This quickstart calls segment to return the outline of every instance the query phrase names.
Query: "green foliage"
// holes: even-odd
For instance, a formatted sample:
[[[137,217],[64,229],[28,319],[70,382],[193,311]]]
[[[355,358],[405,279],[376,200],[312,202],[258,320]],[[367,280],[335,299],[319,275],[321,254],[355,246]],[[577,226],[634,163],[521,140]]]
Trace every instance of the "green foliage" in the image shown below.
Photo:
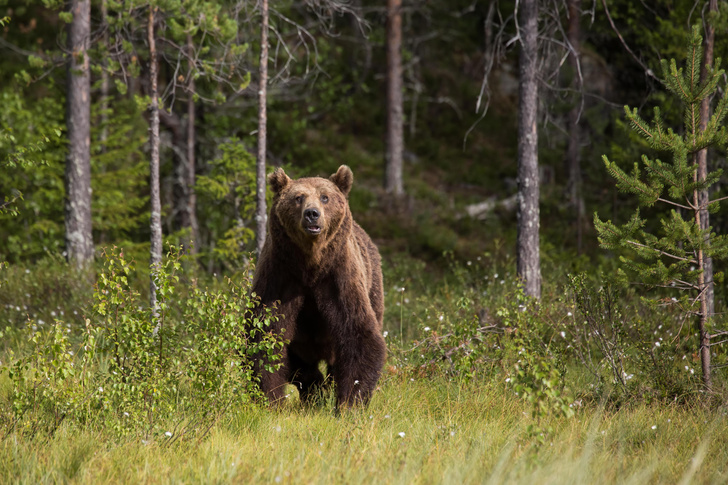
[[[637,398],[649,400],[655,399],[673,402],[686,400],[697,392],[697,377],[694,372],[692,353],[695,343],[686,324],[688,316],[681,309],[690,305],[687,296],[681,300],[667,298],[656,302],[649,300],[631,302],[635,297],[604,278],[591,282],[584,273],[570,277],[569,288],[574,304],[574,312],[563,326],[565,338],[569,343],[569,354],[574,356],[591,377],[590,387],[595,397],[618,405]]]
[[[241,264],[249,244],[254,238],[255,221],[253,217],[255,209],[256,171],[256,158],[237,138],[220,145],[221,156],[208,163],[209,173],[196,178],[196,190],[202,201],[211,209],[200,218],[204,225],[216,234],[216,243],[213,252],[215,259],[235,269],[241,268]]]
[[[512,339],[508,344],[517,357],[508,381],[514,390],[515,394],[529,403],[534,422],[528,425],[527,430],[528,435],[535,437],[542,445],[554,432],[553,428],[544,424],[550,417],[569,418],[574,415],[572,407],[573,399],[566,387],[566,363],[560,347],[554,340],[554,330],[550,325],[546,324],[537,300],[527,297],[519,286],[517,290],[497,312],[498,317],[502,319],[506,334],[512,334]]]
[[[15,422],[20,424],[21,431],[34,431],[39,428],[52,433],[73,409],[79,406],[84,397],[83,390],[73,362],[73,353],[67,333],[68,329],[62,322],[56,321],[53,325],[49,325],[47,329],[33,330],[29,324],[27,333],[30,345],[30,353],[27,357],[19,359],[9,369],[9,377],[13,385],[12,398],[12,414],[15,418]]]
[[[250,396],[257,396],[256,379],[253,375],[253,363],[255,358],[264,358],[269,363],[266,370],[272,371],[280,367],[277,357],[283,346],[283,340],[268,330],[269,323],[276,321],[271,308],[264,308],[254,313],[257,303],[256,299],[248,294],[251,286],[248,275],[244,275],[241,285],[229,279],[224,291],[203,290],[195,285],[187,299],[183,330],[188,337],[186,344],[194,349],[185,367],[190,383],[190,405],[199,406],[202,402],[207,413],[215,413],[234,405],[239,407],[241,403],[247,403]],[[240,331],[244,321],[245,332]]]
[[[398,281],[394,288],[385,294],[387,312],[390,320],[396,318],[399,322],[399,329],[395,324],[388,328],[397,333],[404,352],[401,358],[415,366],[414,371],[418,376],[432,376],[442,374],[463,379],[483,378],[495,370],[499,358],[503,358],[502,326],[496,324],[488,310],[506,301],[504,294],[512,290],[511,281],[506,286],[507,270],[493,259],[489,253],[465,263],[456,260],[452,253],[447,253],[448,272],[446,281],[435,290],[412,275],[429,273],[423,264],[415,265],[410,261],[399,261],[398,272],[394,274],[386,272],[387,281]],[[412,328],[401,328],[405,321],[415,323],[417,332]],[[411,348],[405,347],[406,337],[414,337]]]
[[[230,416],[253,404],[260,396],[253,370],[253,357],[267,357],[275,368],[283,342],[267,328],[273,319],[272,309],[257,310],[257,301],[250,293],[250,280],[245,278],[239,284],[228,280],[229,286],[218,290],[203,290],[193,285],[183,305],[182,319],[172,318],[171,307],[178,307],[180,262],[178,251],[173,248],[156,275],[158,311],[152,312],[132,285],[133,266],[117,249],[103,250],[103,268],[98,276],[92,311],[75,339],[70,326],[58,320],[47,329],[39,322],[30,322],[20,338],[26,342],[17,353],[10,350],[10,362],[3,362],[2,371],[7,371],[11,385],[8,410],[0,416],[6,432],[17,430],[25,434],[53,434],[62,420],[87,423],[122,434],[133,434],[147,437],[173,435],[164,426],[172,420],[181,421],[176,433],[205,433],[210,424],[224,415]]]
[[[629,393],[629,382],[633,375],[626,372],[626,360],[635,343],[631,341],[627,332],[625,320],[620,311],[618,299],[613,286],[607,283],[595,291],[588,283],[585,274],[570,276],[569,287],[573,295],[575,307],[578,312],[568,327],[570,340],[575,353],[582,364],[595,378],[598,392],[605,383],[605,373],[611,378],[609,382],[621,392]]]
[[[48,250],[60,250],[63,233],[63,141],[61,137],[63,110],[58,100],[50,96],[30,102],[21,92],[11,86],[0,92],[0,104],[4,107],[0,113],[0,166],[4,172],[0,182],[0,192],[5,197],[0,202],[0,260],[15,261],[22,256],[36,256]]]
[[[463,264],[450,258],[451,280],[441,295],[424,297],[420,303],[424,306],[417,316],[422,338],[417,338],[400,358],[414,366],[412,373],[417,376],[431,378],[443,374],[461,381],[484,380],[489,376],[499,375],[498,369],[505,371],[508,385],[518,397],[528,403],[533,421],[527,428],[527,436],[543,443],[553,430],[547,423],[553,419],[573,416],[571,392],[566,388],[566,356],[562,339],[557,339],[549,307],[525,296],[522,290],[509,275],[508,270],[488,254]],[[405,288],[400,288],[400,303],[404,304]],[[495,308],[494,315],[488,312]]]
[[[94,230],[100,240],[118,242],[138,239],[139,232],[148,228],[149,212],[148,161],[143,152],[144,146],[147,142],[148,127],[132,101],[126,99],[112,100],[108,103],[113,105],[113,110],[108,108],[106,125],[100,122],[92,126],[92,213]],[[92,108],[92,120],[101,118],[102,103],[93,103]],[[107,136],[104,141],[101,136],[103,130]]]
[[[693,154],[708,146],[725,146],[728,142],[728,133],[721,124],[728,108],[728,97],[721,98],[705,130],[699,128],[699,111],[701,102],[716,90],[724,71],[716,69],[711,69],[705,81],[701,83],[699,74],[702,55],[702,40],[699,34],[699,27],[695,27],[689,44],[686,68],[677,69],[675,61],[661,63],[667,88],[681,99],[684,106],[685,135],[681,135],[666,127],[659,108],[655,107],[653,123],[649,124],[634,110],[624,107],[633,132],[640,134],[654,150],[671,152],[673,162],[667,163],[642,155],[642,164],[635,163],[632,173],[627,174],[615,163],[604,157],[604,164],[620,190],[637,196],[640,205],[649,207],[659,202],[672,208],[669,217],[660,219],[662,233],[658,236],[645,230],[646,219],[642,218],[638,209],[627,224],[619,227],[610,221],[602,221],[595,213],[594,220],[601,246],[607,249],[624,251],[627,255],[620,257],[624,268],[648,285],[678,284],[681,289],[696,287],[700,271],[694,271],[704,256],[718,260],[728,256],[728,239],[724,236],[716,236],[710,229],[702,230],[697,222],[697,213],[711,204],[701,206],[697,194],[715,184],[721,176],[722,170],[714,170],[702,181],[696,177],[697,166]],[[717,210],[717,206],[712,204],[711,209]]]

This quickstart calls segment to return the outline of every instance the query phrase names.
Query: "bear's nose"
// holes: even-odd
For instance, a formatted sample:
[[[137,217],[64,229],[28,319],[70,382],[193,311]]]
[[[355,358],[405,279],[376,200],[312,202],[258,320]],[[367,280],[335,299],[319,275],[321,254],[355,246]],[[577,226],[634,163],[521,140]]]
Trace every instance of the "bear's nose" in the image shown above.
[[[320,214],[318,210],[314,208],[309,208],[311,209],[306,209],[304,212],[304,216],[305,220],[309,223],[313,223],[317,221],[320,215]]]

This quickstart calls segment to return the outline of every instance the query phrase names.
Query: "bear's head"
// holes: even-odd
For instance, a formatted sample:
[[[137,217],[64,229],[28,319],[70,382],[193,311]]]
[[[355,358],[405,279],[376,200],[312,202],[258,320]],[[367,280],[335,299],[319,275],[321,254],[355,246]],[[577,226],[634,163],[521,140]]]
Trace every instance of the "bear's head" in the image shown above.
[[[304,247],[324,243],[333,237],[350,212],[347,199],[353,183],[353,175],[349,166],[343,165],[327,179],[319,177],[302,178],[295,180],[288,177],[282,168],[278,168],[267,177],[274,194],[274,199],[270,217],[276,217],[286,232],[299,246]]]

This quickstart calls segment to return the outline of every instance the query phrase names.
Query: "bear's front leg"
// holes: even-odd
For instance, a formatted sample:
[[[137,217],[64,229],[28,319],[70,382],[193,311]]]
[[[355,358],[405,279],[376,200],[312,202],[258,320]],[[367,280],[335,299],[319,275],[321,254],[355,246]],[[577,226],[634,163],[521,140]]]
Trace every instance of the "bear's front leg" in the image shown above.
[[[371,396],[377,385],[386,357],[386,345],[384,339],[377,329],[376,322],[373,312],[366,312],[371,314],[359,320],[355,319],[344,320],[345,324],[339,335],[335,353],[334,380],[336,384],[336,406],[337,410],[358,405],[367,405]]]
[[[333,369],[333,375],[336,388],[336,408],[349,407],[359,404],[366,405],[376,387],[386,356],[386,345],[382,335],[380,323],[372,307],[364,275],[350,274],[343,273],[321,282],[315,290],[315,297],[318,308],[326,322],[333,342]]]

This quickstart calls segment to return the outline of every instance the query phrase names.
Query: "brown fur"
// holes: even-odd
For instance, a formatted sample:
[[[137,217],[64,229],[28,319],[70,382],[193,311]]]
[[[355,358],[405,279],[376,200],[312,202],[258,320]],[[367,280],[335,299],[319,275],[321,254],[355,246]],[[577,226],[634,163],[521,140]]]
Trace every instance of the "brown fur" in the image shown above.
[[[380,257],[377,248],[362,228],[353,221],[347,200],[354,178],[349,167],[343,165],[328,179],[316,177],[291,180],[280,167],[268,176],[274,195],[269,217],[267,238],[259,259],[252,288],[266,306],[278,301],[277,315],[281,318],[273,326],[273,330],[285,329],[285,339],[290,342],[283,350],[283,367],[274,374],[259,370],[262,389],[273,403],[283,399],[285,383],[293,383],[299,390],[301,400],[306,402],[326,381],[317,366],[324,361],[336,385],[336,407],[366,404],[377,384],[386,355],[386,346],[382,336],[383,288]],[[312,211],[318,212],[318,219],[312,222]]]

